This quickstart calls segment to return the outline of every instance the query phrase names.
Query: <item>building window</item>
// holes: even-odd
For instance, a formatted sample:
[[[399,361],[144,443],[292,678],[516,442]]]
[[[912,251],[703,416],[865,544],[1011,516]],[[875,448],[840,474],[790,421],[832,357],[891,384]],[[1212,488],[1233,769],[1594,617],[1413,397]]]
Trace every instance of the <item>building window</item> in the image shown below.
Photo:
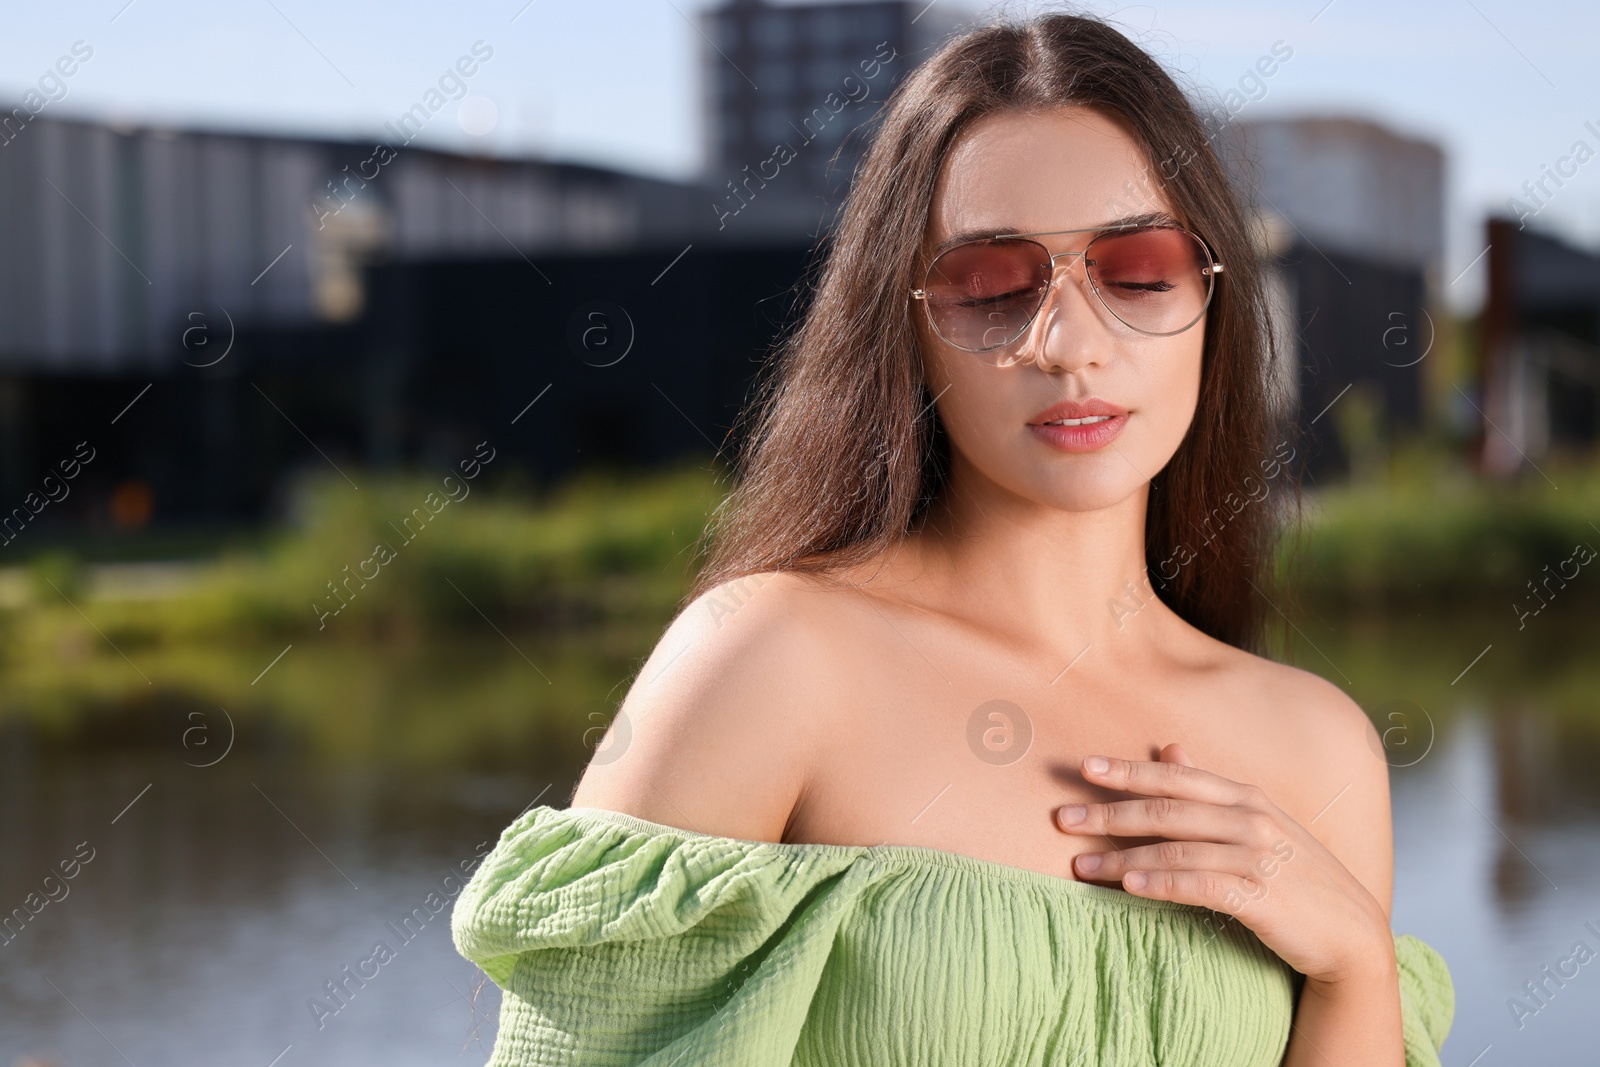
[[[875,5],[849,12],[848,34],[849,38],[845,46],[856,51],[864,50],[870,53],[881,42],[888,41],[893,45],[899,40],[898,19],[893,11]]]
[[[754,39],[763,50],[778,51],[785,49],[792,38],[790,25],[791,17],[788,13],[775,11],[765,11],[757,13],[754,23]]]
[[[731,53],[738,49],[740,41],[740,21],[733,14],[720,14],[709,18],[709,35],[715,47],[724,52]]]
[[[724,161],[730,161],[738,157],[744,151],[744,141],[741,135],[740,123],[731,117],[718,126],[717,133],[717,152],[718,158]]]
[[[763,149],[768,149],[793,138],[793,130],[790,124],[790,111],[781,105],[768,105],[763,108],[760,114],[758,130],[756,132],[756,141]]]
[[[808,38],[813,47],[819,50],[832,51],[837,49],[841,42],[844,30],[840,13],[832,10],[824,9],[810,12],[805,21],[808,32]]]
[[[837,58],[813,59],[806,65],[807,89],[814,97],[819,98],[840,87],[845,72]]]
[[[759,91],[764,95],[769,94],[786,97],[792,94],[795,88],[796,77],[793,65],[784,58],[775,57],[762,61],[756,69],[755,80],[759,87]]]

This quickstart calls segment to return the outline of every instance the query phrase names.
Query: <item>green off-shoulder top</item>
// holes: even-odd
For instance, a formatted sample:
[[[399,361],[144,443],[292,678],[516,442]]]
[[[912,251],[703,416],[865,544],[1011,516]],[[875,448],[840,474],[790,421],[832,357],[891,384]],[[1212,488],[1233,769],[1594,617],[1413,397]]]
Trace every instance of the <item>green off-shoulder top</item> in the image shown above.
[[[706,835],[603,809],[538,807],[526,811],[508,827],[458,897],[452,915],[454,946],[504,990],[490,1067],[1148,1067],[1277,1067],[1285,1052],[1301,977],[1238,921],[1220,913],[924,846],[773,843]],[[1439,953],[1411,935],[1396,936],[1407,1066],[1435,1067],[1454,1014],[1454,985]]]

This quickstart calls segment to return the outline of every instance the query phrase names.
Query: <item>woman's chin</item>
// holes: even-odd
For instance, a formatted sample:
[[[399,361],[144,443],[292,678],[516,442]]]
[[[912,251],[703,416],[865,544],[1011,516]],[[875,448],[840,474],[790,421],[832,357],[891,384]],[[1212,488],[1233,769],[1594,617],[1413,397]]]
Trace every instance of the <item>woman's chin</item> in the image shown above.
[[[1045,483],[1033,496],[1041,505],[1057,510],[1073,512],[1093,512],[1115,507],[1123,503],[1144,486],[1146,482],[1131,477],[1115,479],[1063,478],[1054,475],[1053,482],[1048,476]]]

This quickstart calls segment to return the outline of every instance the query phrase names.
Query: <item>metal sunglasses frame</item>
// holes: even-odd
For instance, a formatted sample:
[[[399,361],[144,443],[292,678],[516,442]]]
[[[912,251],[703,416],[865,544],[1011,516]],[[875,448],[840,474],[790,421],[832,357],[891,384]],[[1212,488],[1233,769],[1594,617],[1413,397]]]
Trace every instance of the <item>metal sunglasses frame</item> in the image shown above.
[[[1160,337],[1176,335],[1189,329],[1203,317],[1215,292],[1215,275],[1224,271],[1224,265],[1216,259],[1203,238],[1183,226],[1143,223],[1127,224],[1023,233],[1001,233],[965,241],[940,251],[930,263],[924,276],[923,287],[910,290],[911,298],[922,301],[931,327],[940,338],[958,349],[979,354],[994,351],[1015,343],[1024,336],[1042,308],[1056,280],[1057,260],[1083,256],[1086,280],[1101,306],[1119,322],[1140,334]],[[1051,280],[1041,291],[1038,303],[1016,335],[1008,340],[985,348],[971,349],[952,341],[940,331],[928,301],[927,284],[937,263],[947,254],[974,244],[999,240],[1027,240],[1041,249],[1050,260]],[[1161,332],[1144,330],[1127,322],[1112,308],[1086,269],[1093,261],[1087,258],[1095,243],[1103,237],[1133,231],[1172,230],[1185,234],[1196,242],[1205,254],[1206,265],[1199,270],[1207,278],[1207,294],[1199,312],[1193,320],[1176,330]],[[1055,236],[1089,232],[1095,234],[1080,252],[1051,253],[1041,242],[1028,239],[1046,236]]]

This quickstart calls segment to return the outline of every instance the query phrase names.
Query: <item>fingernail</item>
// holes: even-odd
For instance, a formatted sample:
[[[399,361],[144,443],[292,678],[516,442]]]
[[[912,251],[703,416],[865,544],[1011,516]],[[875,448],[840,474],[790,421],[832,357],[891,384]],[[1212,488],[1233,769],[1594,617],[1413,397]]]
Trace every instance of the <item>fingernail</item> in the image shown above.
[[[1085,762],[1085,767],[1089,772],[1097,774],[1104,774],[1108,772],[1109,768],[1109,763],[1106,758],[1099,756],[1089,756]]]
[[[1087,874],[1093,873],[1101,868],[1101,855],[1093,853],[1086,853],[1077,857],[1077,866],[1080,871]]]
[[[1147,876],[1141,872],[1134,871],[1126,874],[1124,880],[1126,888],[1135,890],[1144,888],[1147,884]]]
[[[1082,805],[1067,805],[1060,810],[1059,817],[1062,825],[1072,825],[1082,822],[1086,817],[1086,808]]]

